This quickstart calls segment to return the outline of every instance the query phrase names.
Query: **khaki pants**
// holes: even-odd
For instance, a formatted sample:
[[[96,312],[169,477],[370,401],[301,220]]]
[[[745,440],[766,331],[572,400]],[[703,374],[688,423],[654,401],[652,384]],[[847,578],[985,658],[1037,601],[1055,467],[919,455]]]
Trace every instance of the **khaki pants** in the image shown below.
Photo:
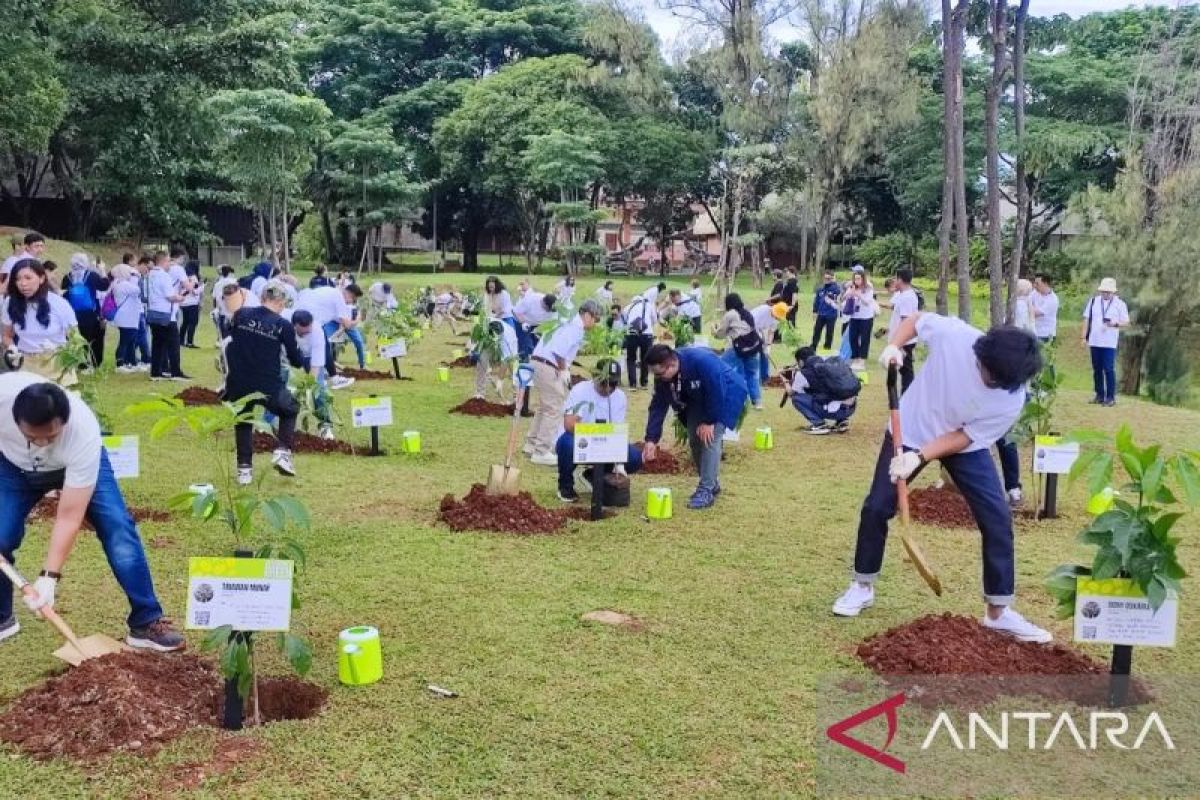
[[[559,372],[551,366],[539,361],[532,361],[534,371],[533,388],[537,390],[535,414],[526,438],[526,445],[532,448],[535,453],[553,453],[556,436],[563,413],[567,394],[567,389]]]

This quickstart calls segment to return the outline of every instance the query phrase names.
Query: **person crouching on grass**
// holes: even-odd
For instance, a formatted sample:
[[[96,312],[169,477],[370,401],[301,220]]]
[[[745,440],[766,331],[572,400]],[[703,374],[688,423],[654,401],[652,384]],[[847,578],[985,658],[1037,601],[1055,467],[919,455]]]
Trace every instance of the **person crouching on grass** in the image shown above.
[[[567,397],[563,420],[563,431],[555,442],[559,475],[558,484],[558,497],[562,502],[575,503],[579,498],[574,481],[575,464],[574,460],[575,426],[579,423],[609,423],[620,424],[626,422],[627,396],[620,390],[621,370],[619,362],[611,358],[603,358],[597,364],[590,381],[581,382],[572,389]],[[618,470],[633,474],[642,467],[642,455],[636,448],[629,446],[624,469],[618,464]],[[590,467],[583,471],[584,481],[591,491],[600,491],[604,489],[595,487]]]
[[[689,500],[688,507],[696,511],[711,507],[720,493],[719,473],[723,436],[726,430],[736,428],[748,397],[748,391],[741,373],[708,348],[685,348],[677,351],[664,344],[655,344],[644,358],[655,379],[654,392],[650,403],[643,454],[644,461],[652,461],[656,458],[668,407],[686,424],[692,458],[700,476],[699,485]]]
[[[874,583],[881,571],[890,520],[896,513],[898,497],[895,481],[913,479],[930,461],[939,460],[964,497],[982,533],[983,588],[986,610],[981,625],[1025,642],[1049,643],[1052,634],[1028,621],[1011,608],[1014,598],[1014,541],[1011,511],[989,450],[1012,427],[1025,403],[1025,385],[1043,367],[1039,344],[1032,334],[1013,327],[996,327],[985,334],[958,319],[920,311],[898,323],[879,361],[885,368],[900,366],[905,356],[904,347],[914,336],[927,347],[928,357],[906,393],[902,395],[899,406],[904,452],[895,456],[891,430],[885,432],[871,486],[862,507],[854,559],[854,576],[849,588],[833,605],[833,614],[852,618],[874,603]]]

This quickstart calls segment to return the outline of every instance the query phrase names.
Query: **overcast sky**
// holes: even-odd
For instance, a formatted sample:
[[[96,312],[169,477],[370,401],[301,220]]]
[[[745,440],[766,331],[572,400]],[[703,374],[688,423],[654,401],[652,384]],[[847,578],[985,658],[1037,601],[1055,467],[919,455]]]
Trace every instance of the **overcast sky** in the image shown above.
[[[1131,2],[1127,0],[1030,0],[1030,14],[1034,16],[1053,16],[1062,12],[1077,17],[1091,12],[1116,10],[1132,6],[1159,5],[1169,4],[1158,0]],[[664,49],[669,53],[688,32],[686,24],[670,12],[659,7],[659,0],[630,0],[633,4],[641,8],[647,19],[663,41]],[[789,40],[798,37],[795,28],[786,22],[781,22],[772,28],[772,33],[778,40]]]

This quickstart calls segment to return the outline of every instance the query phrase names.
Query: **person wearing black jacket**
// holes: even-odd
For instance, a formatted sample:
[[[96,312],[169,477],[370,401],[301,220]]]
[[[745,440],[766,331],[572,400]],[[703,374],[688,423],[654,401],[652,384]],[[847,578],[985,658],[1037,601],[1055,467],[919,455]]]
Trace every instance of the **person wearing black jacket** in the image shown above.
[[[228,369],[223,398],[232,402],[258,392],[262,397],[251,402],[246,408],[260,406],[278,418],[277,436],[280,446],[272,454],[272,463],[277,471],[286,476],[295,476],[292,454],[299,405],[287,387],[287,369],[281,363],[281,353],[292,367],[301,367],[303,363],[292,324],[279,315],[285,307],[287,295],[282,285],[273,281],[265,286],[261,294],[262,306],[242,308],[235,313],[230,324],[230,341],[225,352]],[[235,430],[238,482],[241,486],[252,482],[253,425],[249,422],[237,424]]]

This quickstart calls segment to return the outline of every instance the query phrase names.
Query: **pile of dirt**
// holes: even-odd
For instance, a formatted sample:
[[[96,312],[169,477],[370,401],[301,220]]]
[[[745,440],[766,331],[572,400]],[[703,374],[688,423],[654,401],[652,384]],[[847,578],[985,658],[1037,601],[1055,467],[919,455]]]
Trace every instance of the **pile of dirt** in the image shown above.
[[[514,412],[514,404],[504,405],[477,398],[472,398],[450,409],[449,413],[483,417],[510,417]]]
[[[333,453],[351,455],[354,451],[350,444],[337,440],[327,440],[298,430],[295,434],[293,452],[302,453],[328,454]],[[263,432],[254,432],[253,437],[253,450],[257,453],[272,453],[279,445],[278,439],[273,435]]]
[[[463,356],[451,361],[444,361],[440,363],[444,366],[447,366],[453,368],[474,368],[475,364],[472,364],[468,356]]]
[[[560,532],[565,524],[567,517],[564,511],[547,509],[539,505],[528,492],[521,492],[516,495],[488,495],[483,484],[474,484],[467,495],[461,501],[448,494],[441,501],[438,519],[456,531],[473,530],[493,531],[526,535],[548,534]]]
[[[763,384],[764,387],[769,388],[785,388],[785,383],[782,377],[778,375],[771,375]]]
[[[58,499],[46,496],[42,498],[34,507],[27,519],[32,522],[44,522],[53,523],[57,516]],[[126,507],[136,523],[148,522],[165,522],[171,520],[171,515],[168,511],[157,509],[133,506]],[[94,531],[94,526],[85,518],[82,528]]]
[[[190,386],[177,394],[175,398],[182,401],[187,406],[215,405],[221,403],[221,398],[220,394],[212,390],[198,386]]]
[[[946,613],[926,616],[868,638],[855,651],[867,667],[886,678],[890,685],[902,687],[920,703],[937,704],[968,701],[975,705],[990,702],[1002,696],[1036,695],[1058,700],[1071,699],[1083,702],[1102,702],[1108,685],[1108,667],[1073,649],[1059,644],[1043,645],[1022,642],[984,627],[974,618]],[[1135,682],[1130,693],[1135,702],[1149,696],[1145,688]],[[938,675],[938,681],[927,680]]]
[[[328,691],[321,686],[290,676],[282,677],[263,677],[258,680],[259,710],[264,722],[308,719],[316,715],[324,706],[328,698]],[[248,701],[246,712],[248,718],[252,707]]]
[[[375,370],[338,367],[338,373],[358,380],[394,380],[395,376],[392,372],[388,372]],[[399,380],[412,380],[411,378],[403,377]]]
[[[640,473],[650,475],[665,475],[688,474],[694,473],[690,460],[679,458],[672,452],[660,447],[653,461],[644,461]],[[633,446],[639,451],[643,450],[644,442],[636,442]]]
[[[912,490],[909,494],[910,512],[912,520],[929,525],[948,528],[976,528],[977,524],[965,499],[957,490],[947,487],[937,488],[932,487]]]

